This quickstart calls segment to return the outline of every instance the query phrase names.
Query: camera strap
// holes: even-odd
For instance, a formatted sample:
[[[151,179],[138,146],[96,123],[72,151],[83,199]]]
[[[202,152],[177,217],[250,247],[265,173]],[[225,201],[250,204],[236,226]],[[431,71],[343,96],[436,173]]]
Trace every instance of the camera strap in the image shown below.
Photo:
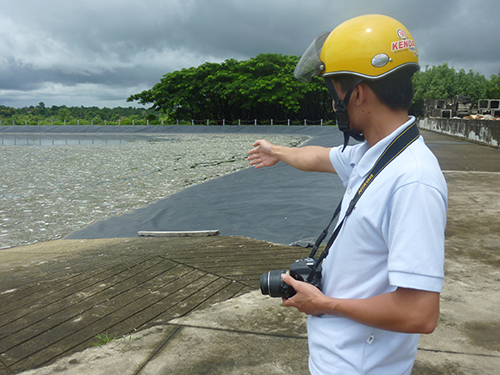
[[[333,233],[328,241],[325,249],[318,259],[316,263],[319,266],[323,260],[328,254],[329,250],[339,233],[343,224],[349,215],[351,214],[362,195],[373,181],[387,165],[406,149],[411,144],[418,138],[420,134],[415,121],[413,124],[408,127],[390,143],[378,159],[359,188],[351,201],[344,217]],[[311,258],[313,258],[317,250],[327,235],[331,225],[340,212],[342,203],[342,200],[337,207],[330,222],[317,239],[309,256]]]

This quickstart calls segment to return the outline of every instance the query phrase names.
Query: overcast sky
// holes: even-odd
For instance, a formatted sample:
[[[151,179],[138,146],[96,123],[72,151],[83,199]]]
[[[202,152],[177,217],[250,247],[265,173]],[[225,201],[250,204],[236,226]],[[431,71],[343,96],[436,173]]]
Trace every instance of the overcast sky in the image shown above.
[[[489,78],[500,71],[499,0],[218,0],[0,0],[0,105],[19,107],[35,105],[43,101],[48,107],[53,105],[113,107],[132,105],[125,100],[128,96],[150,88],[168,72],[199,65],[207,61],[220,62],[230,58],[245,60],[261,53],[274,53],[301,55],[313,39],[322,31],[329,31],[342,22],[355,16],[373,13],[385,14],[402,22],[412,34],[416,42],[422,67],[447,63],[457,69],[472,70]]]

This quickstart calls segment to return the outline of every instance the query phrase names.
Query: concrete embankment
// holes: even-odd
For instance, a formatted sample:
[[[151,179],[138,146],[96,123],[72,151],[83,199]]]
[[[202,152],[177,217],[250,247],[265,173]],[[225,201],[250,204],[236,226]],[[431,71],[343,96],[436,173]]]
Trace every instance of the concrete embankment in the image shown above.
[[[495,147],[499,147],[500,143],[500,121],[496,120],[483,120],[461,119],[435,118],[421,118],[418,125],[421,129],[425,129],[453,136],[463,138],[480,143]]]

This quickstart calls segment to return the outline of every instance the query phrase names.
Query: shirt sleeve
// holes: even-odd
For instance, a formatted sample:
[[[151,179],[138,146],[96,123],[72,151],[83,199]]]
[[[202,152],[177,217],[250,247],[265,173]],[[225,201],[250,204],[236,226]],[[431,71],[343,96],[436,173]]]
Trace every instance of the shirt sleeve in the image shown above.
[[[445,240],[444,235],[446,223],[446,200],[438,189],[423,183],[415,182],[404,186],[398,189],[391,198],[385,221],[385,228],[389,252],[388,265],[389,281],[392,286],[439,292],[441,292],[444,278],[444,246]]]
[[[330,160],[335,169],[336,173],[343,182],[345,186],[355,166],[367,150],[369,148],[367,143],[365,141],[364,143],[353,145],[355,146],[349,146],[342,152],[343,146],[334,147],[330,151]]]

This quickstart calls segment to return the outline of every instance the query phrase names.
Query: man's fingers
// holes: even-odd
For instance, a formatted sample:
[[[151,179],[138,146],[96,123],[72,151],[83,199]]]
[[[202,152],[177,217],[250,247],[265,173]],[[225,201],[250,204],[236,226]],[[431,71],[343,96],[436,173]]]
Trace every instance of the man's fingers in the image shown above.
[[[248,154],[254,154],[258,153],[258,147],[257,147],[255,148],[254,148],[248,151]]]
[[[260,140],[256,140],[253,144],[254,147],[258,147],[260,144]]]
[[[282,274],[281,277],[284,282],[290,286],[291,286],[295,285],[297,281],[292,277],[287,274]]]

